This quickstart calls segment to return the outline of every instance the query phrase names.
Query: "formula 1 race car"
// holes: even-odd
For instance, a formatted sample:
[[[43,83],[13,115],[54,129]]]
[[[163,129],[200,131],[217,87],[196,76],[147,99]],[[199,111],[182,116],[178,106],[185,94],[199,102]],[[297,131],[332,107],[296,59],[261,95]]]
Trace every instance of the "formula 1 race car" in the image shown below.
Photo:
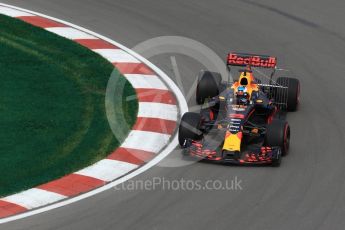
[[[222,76],[218,73],[207,71],[203,71],[199,74],[196,95],[197,104],[201,105],[200,113],[188,112],[183,115],[179,128],[179,141],[183,154],[206,160],[246,165],[250,164],[280,166],[282,157],[288,153],[290,141],[290,128],[288,123],[285,119],[286,112],[297,110],[299,102],[300,84],[298,79],[286,77],[278,77],[275,82],[273,78],[276,71],[277,58],[271,56],[236,53],[229,53],[227,61],[227,65],[229,72],[229,78],[226,82],[222,81]],[[267,82],[254,77],[253,70],[264,68],[272,72],[266,76]],[[232,68],[244,68],[239,70],[239,77],[237,81],[232,81]]]

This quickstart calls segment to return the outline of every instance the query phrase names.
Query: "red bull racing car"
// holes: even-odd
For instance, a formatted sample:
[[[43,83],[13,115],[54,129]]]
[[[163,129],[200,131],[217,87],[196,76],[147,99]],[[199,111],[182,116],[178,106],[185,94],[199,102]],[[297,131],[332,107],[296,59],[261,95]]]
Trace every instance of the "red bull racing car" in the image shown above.
[[[183,115],[179,128],[179,141],[183,154],[202,159],[213,161],[247,165],[265,165],[280,166],[282,157],[288,153],[290,141],[290,128],[288,123],[285,119],[286,112],[297,110],[299,102],[300,84],[298,79],[286,77],[280,77],[274,80],[276,69],[277,59],[271,56],[236,53],[229,53],[227,61],[229,77],[225,83],[220,74],[215,72],[203,71],[199,74],[196,92],[196,101],[201,106],[200,113],[188,112]],[[254,77],[253,70],[264,68],[271,72],[264,80]],[[240,68],[238,81],[232,81],[232,68]]]

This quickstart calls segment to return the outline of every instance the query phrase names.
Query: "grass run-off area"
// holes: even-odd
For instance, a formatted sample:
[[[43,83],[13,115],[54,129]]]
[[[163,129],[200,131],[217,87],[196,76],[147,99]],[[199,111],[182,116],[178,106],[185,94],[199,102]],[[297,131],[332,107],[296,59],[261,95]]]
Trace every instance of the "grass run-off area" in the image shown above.
[[[105,109],[105,94],[108,80],[114,68],[109,62],[97,54],[78,44],[36,27],[19,20],[0,15],[0,124],[0,197],[19,192],[58,178],[83,168],[104,158],[118,147],[123,137],[114,136],[109,126]],[[115,114],[123,112],[127,125],[122,123],[118,124],[119,129],[126,127],[132,127],[135,121],[138,108],[138,103],[135,96],[133,100],[126,101],[126,97],[135,95],[135,91],[125,78],[116,72],[116,76],[120,85],[124,85],[123,93],[117,96],[123,98],[120,103],[114,104]]]

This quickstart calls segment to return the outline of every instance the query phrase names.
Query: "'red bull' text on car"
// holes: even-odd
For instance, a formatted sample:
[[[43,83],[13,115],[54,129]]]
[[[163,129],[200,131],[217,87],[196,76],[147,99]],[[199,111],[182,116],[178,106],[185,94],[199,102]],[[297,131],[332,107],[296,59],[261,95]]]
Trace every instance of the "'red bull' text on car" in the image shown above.
[[[290,141],[290,127],[284,116],[289,111],[296,111],[299,103],[300,84],[298,79],[287,77],[278,77],[275,82],[273,78],[276,71],[277,58],[271,56],[236,53],[229,53],[227,63],[230,78],[224,83],[220,74],[215,72],[203,71],[199,74],[196,92],[196,101],[201,106],[200,113],[188,112],[183,115],[179,128],[179,141],[183,154],[206,160],[246,165],[250,164],[280,166],[282,157],[288,153]],[[257,70],[262,67],[272,72],[266,77],[266,81],[254,77],[253,70]],[[240,67],[238,81],[232,81],[232,70],[236,67]]]

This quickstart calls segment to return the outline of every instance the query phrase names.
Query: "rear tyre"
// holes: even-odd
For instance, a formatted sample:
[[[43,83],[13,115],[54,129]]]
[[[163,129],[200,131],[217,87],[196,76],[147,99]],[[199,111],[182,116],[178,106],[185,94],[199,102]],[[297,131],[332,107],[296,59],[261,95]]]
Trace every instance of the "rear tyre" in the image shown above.
[[[300,92],[300,84],[299,80],[294,78],[281,77],[277,79],[277,84],[286,87],[288,87],[287,91],[287,101],[283,101],[279,101],[279,100],[286,99],[281,95],[285,95],[286,93],[285,89],[280,89],[278,88],[275,100],[279,102],[283,103],[287,102],[287,106],[286,110],[291,112],[297,110],[299,104]]]
[[[272,123],[267,126],[266,131],[265,141],[265,145],[269,147],[280,147],[281,149],[282,156],[284,156],[288,154],[290,142],[290,129],[289,125],[286,121],[280,120],[273,120]]]
[[[185,142],[189,139],[194,140],[200,140],[202,137],[202,131],[200,130],[201,122],[201,118],[200,114],[195,113],[191,112],[186,112],[182,117],[180,125],[179,124],[178,138],[180,146],[183,148],[187,147]]]
[[[206,98],[212,98],[218,95],[219,95],[219,88],[221,84],[222,78],[220,74],[220,73],[213,72],[207,71],[201,71],[198,77],[198,82],[196,92],[196,103],[200,105],[204,103]]]

